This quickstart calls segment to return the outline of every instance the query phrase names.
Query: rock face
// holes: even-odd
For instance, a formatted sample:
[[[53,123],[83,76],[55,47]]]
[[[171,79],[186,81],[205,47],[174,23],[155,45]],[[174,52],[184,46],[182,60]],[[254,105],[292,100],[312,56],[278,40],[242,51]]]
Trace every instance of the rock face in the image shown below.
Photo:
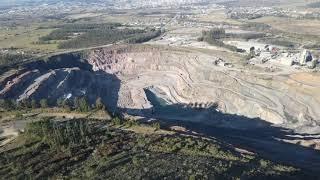
[[[260,118],[271,123],[284,125],[291,124],[298,126],[302,126],[306,124],[318,124],[320,113],[317,109],[320,105],[320,93],[313,90],[320,88],[320,84],[311,84],[306,81],[297,81],[295,78],[300,76],[276,76],[272,74],[261,74],[257,72],[245,72],[235,69],[216,66],[214,62],[218,59],[217,58],[206,54],[188,51],[173,50],[150,47],[137,48],[119,47],[118,48],[97,50],[91,53],[89,61],[95,71],[100,70],[114,74],[121,80],[121,84],[117,106],[123,109],[130,113],[136,113],[149,112],[143,110],[150,109],[149,113],[154,113],[152,108],[153,104],[146,95],[145,90],[147,89],[153,92],[156,96],[170,105],[179,104],[184,105],[197,104],[198,107],[206,107],[206,105],[217,103],[219,111],[231,114],[236,114],[254,118]],[[175,119],[177,118],[196,121],[207,121],[210,116],[205,113],[196,116],[187,117],[178,113],[176,114],[165,113],[158,115],[162,118]]]
[[[71,98],[85,96],[93,103],[99,97],[103,98],[104,102],[114,108],[117,100],[117,93],[120,83],[115,76],[102,72],[93,72],[90,65],[86,63],[87,66],[79,66],[80,58],[72,63],[75,67],[70,67],[70,64],[66,63],[60,63],[54,60],[46,62],[42,61],[34,63],[26,64],[24,69],[13,74],[9,77],[4,79],[0,83],[3,87],[0,91],[0,98],[6,98],[15,99],[18,101],[25,99],[34,99],[38,100],[45,98],[54,103],[59,98]],[[63,61],[71,61],[70,56],[65,56],[69,58],[64,59],[62,58]]]
[[[47,62],[36,62],[25,65],[24,69],[0,79],[0,98],[13,98],[18,100],[47,98],[53,100],[60,98],[71,98],[79,96],[87,96],[92,103],[100,96],[110,109],[122,111],[131,114],[166,119],[193,121],[237,128],[247,128],[259,126],[259,122],[252,126],[238,122],[228,116],[217,116],[217,111],[226,114],[232,114],[259,119],[251,121],[267,122],[297,129],[312,131],[318,132],[320,112],[318,109],[320,105],[320,78],[319,74],[302,73],[277,75],[271,73],[228,67],[222,67],[214,63],[220,59],[215,56],[192,50],[185,50],[143,45],[139,46],[120,46],[93,50],[89,55],[87,62],[75,57],[66,55],[52,59]]]

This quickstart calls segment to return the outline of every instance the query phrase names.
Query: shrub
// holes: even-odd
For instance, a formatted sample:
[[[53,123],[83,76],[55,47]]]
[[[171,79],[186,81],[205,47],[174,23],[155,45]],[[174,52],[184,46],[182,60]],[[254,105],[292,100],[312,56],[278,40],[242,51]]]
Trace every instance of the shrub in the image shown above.
[[[41,99],[40,102],[40,107],[43,108],[47,108],[48,106],[48,100],[46,99]]]
[[[6,110],[11,110],[16,109],[16,104],[14,100],[6,99],[0,99],[0,108],[2,108]]]
[[[161,127],[159,122],[156,122],[152,124],[152,127],[155,128],[155,131],[159,130],[160,128]]]
[[[67,99],[62,102],[62,106],[65,110],[70,111],[71,111],[72,104],[69,99]]]
[[[117,126],[120,126],[122,123],[121,119],[118,117],[116,117],[112,119],[112,123]]]
[[[35,109],[39,107],[39,106],[38,102],[34,99],[32,99],[31,104],[32,109]]]
[[[19,110],[20,109],[30,108],[31,107],[31,103],[28,99],[24,99],[22,100],[19,102],[18,103]]]
[[[265,160],[261,159],[259,162],[259,163],[262,168],[264,168],[268,167],[269,162]]]
[[[62,98],[58,98],[56,102],[57,106],[59,107],[63,107],[64,101],[64,99]]]
[[[135,166],[138,166],[139,164],[139,158],[137,156],[133,156],[132,161]]]
[[[196,180],[196,175],[191,175],[190,177],[189,175],[189,180]]]
[[[22,117],[23,119],[23,114],[21,112],[17,112],[16,114],[15,112],[15,118],[21,119]]]
[[[139,147],[145,147],[147,143],[146,140],[146,138],[142,136],[138,136],[137,142]]]
[[[86,112],[90,111],[91,108],[86,98],[85,97],[81,97],[81,98],[76,97],[74,100],[74,106],[76,110],[82,112]]]

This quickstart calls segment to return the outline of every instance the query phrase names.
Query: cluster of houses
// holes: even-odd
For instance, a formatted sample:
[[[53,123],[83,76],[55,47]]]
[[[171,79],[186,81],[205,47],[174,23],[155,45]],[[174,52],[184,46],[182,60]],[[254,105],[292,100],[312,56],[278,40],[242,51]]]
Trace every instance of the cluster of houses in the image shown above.
[[[262,4],[262,7],[242,7],[228,8],[227,14],[229,18],[236,19],[256,19],[262,17],[268,16],[283,17],[288,17],[302,19],[319,19],[320,17],[320,12],[315,11],[301,10],[290,8],[286,8],[268,7],[264,7]]]
[[[291,11],[285,9],[269,7],[237,7],[235,8],[229,9],[227,13],[228,17],[234,19],[254,19],[259,18],[265,16],[287,16],[287,14]]]

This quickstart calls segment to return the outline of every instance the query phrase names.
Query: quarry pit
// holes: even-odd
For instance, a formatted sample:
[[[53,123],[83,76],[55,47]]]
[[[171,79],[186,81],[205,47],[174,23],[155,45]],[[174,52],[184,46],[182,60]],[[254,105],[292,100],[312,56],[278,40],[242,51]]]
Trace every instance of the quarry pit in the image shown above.
[[[90,50],[86,53],[85,57],[76,53],[63,54],[50,57],[45,60],[38,60],[26,63],[20,66],[19,70],[9,70],[1,74],[0,85],[0,98],[12,99],[19,101],[26,99],[34,99],[39,100],[45,98],[50,102],[55,102],[59,98],[72,100],[76,97],[86,97],[92,105],[98,98],[102,98],[107,110],[113,114],[118,113],[145,121],[160,120],[165,126],[174,127],[184,127],[187,132],[200,134],[209,137],[219,138],[231,144],[235,144],[242,148],[252,150],[272,159],[283,162],[295,164],[312,169],[320,166],[320,159],[315,149],[320,149],[319,135],[320,99],[320,84],[319,73],[300,70],[289,71],[285,69],[279,69],[275,72],[235,64],[234,66],[220,66],[221,58],[212,53],[205,52],[194,49],[182,49],[165,46],[145,45],[120,45]],[[20,130],[12,126],[2,128],[9,129],[12,136]],[[312,159],[312,163],[305,159]]]
[[[13,73],[8,72],[4,73],[1,83],[0,98],[12,98],[20,101],[24,99],[37,99],[46,98],[50,99],[67,98],[73,98],[79,96],[86,96],[93,103],[97,97],[101,97],[109,109],[137,116],[171,120],[180,120],[203,123],[220,127],[229,127],[241,129],[260,127],[266,122],[274,125],[293,129],[298,132],[303,132],[305,128],[309,128],[308,133],[319,132],[318,126],[320,114],[318,110],[320,106],[319,77],[317,73],[297,71],[296,72],[280,71],[276,73],[235,67],[236,68],[219,66],[215,63],[220,59],[213,54],[205,53],[191,49],[183,49],[162,46],[142,45],[137,46],[124,45],[91,50],[87,55],[87,59],[82,59],[78,56],[68,54],[51,57],[47,62],[39,61],[28,63],[20,70]],[[217,117],[216,112],[250,118],[247,124],[229,117]]]
[[[242,124],[238,124],[230,119],[220,120],[217,122],[209,119],[214,119],[214,112],[211,113],[212,108],[227,114],[234,114],[251,118],[256,118],[278,125],[301,127],[301,130],[306,125],[318,124],[317,119],[320,115],[316,107],[320,107],[320,94],[316,90],[319,86],[316,74],[298,72],[291,72],[292,74],[275,75],[271,72],[269,73],[252,70],[241,70],[234,68],[222,67],[215,64],[218,58],[213,55],[190,50],[181,50],[173,48],[169,48],[146,46],[138,47],[118,47],[111,49],[101,49],[93,51],[89,56],[88,62],[93,66],[93,71],[103,71],[109,74],[115,74],[121,82],[118,95],[117,108],[121,109],[130,114],[136,114],[142,116],[148,115],[163,119],[179,119],[207,123],[213,123],[220,126],[232,126],[240,128],[251,128]],[[173,109],[180,105],[182,109],[194,110],[190,116]],[[150,100],[150,94],[156,97],[155,100]],[[159,101],[162,102],[162,108],[159,108]],[[158,112],[159,109],[164,110],[163,114]],[[314,79],[312,82],[306,79]],[[148,90],[149,98],[146,93]],[[173,110],[169,110],[172,106]],[[255,125],[259,126],[259,122]]]

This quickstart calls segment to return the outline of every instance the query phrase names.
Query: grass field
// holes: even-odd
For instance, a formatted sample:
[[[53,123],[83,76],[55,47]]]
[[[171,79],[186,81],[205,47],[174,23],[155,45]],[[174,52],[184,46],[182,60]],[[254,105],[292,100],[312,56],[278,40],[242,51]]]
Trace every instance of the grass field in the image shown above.
[[[8,48],[13,47],[25,50],[25,51],[44,52],[52,52],[56,50],[57,48],[57,44],[35,44],[35,42],[37,42],[39,37],[49,34],[52,30],[53,29],[39,29],[37,25],[30,25],[32,26],[25,27],[19,26],[12,28],[5,28],[7,27],[0,28],[0,47],[3,48]]]
[[[299,20],[291,18],[275,17],[265,17],[257,19],[250,21],[253,22],[264,23],[269,25],[276,29],[287,32],[305,35],[313,35],[320,36],[320,21],[318,20],[306,20],[308,19]]]

